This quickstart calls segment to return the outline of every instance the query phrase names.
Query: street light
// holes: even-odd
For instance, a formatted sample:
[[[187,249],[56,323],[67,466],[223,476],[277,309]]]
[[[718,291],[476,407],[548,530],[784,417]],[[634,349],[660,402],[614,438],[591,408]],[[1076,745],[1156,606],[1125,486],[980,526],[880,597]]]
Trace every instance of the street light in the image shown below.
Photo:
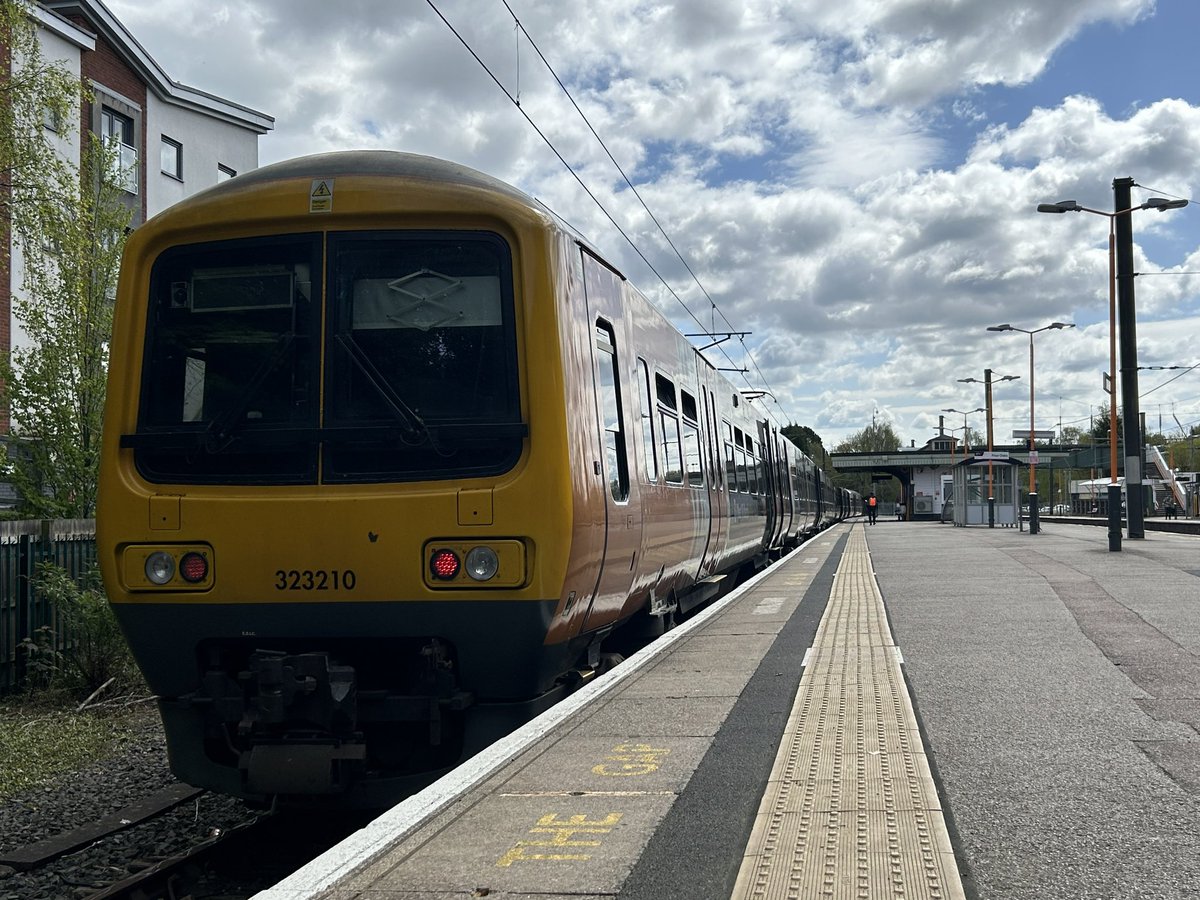
[[[982,412],[986,412],[985,408],[980,407],[970,411],[966,411],[950,408],[943,409],[940,411],[952,413],[962,414],[964,418],[964,423],[962,427],[964,433],[963,437],[964,441],[964,459],[969,446],[967,426],[967,416],[971,414]],[[959,429],[952,429],[953,432]]]
[[[987,424],[988,464],[988,492],[989,528],[994,528],[995,522],[995,507],[993,483],[993,464],[992,460],[993,444],[992,385],[992,369],[985,369],[983,382],[974,378],[957,379],[961,383],[983,383],[985,387],[985,408]],[[999,378],[999,382],[1018,380],[1019,376],[1006,375]]]
[[[965,425],[958,427],[944,427],[939,430],[939,435],[950,434],[952,438],[951,449],[951,466],[953,467],[956,463],[957,444],[958,440],[955,434],[959,431],[964,431],[964,436],[966,432]],[[964,444],[964,460],[966,457],[966,448]]]
[[[1087,212],[1109,218],[1110,328],[1110,367],[1108,392],[1110,401],[1110,481],[1108,499],[1110,551],[1120,551],[1120,490],[1117,473],[1117,428],[1116,419],[1118,254],[1116,229],[1119,221],[1122,233],[1121,260],[1121,383],[1126,443],[1126,466],[1128,531],[1130,539],[1145,537],[1142,517],[1140,428],[1138,402],[1135,317],[1133,303],[1132,237],[1130,213],[1137,210],[1154,209],[1161,211],[1186,207],[1188,200],[1153,197],[1136,206],[1130,206],[1129,190],[1133,183],[1132,179],[1116,179],[1113,183],[1115,212],[1109,212],[1085,207],[1072,200],[1037,205],[1037,211],[1044,213]],[[1131,439],[1138,449],[1133,457],[1129,452]]]
[[[1006,324],[988,327],[987,331],[1004,332],[1008,331],[1025,333],[1029,336],[1030,426],[1028,438],[1029,446],[1029,466],[1030,484],[1029,488],[1030,508],[1030,535],[1039,534],[1039,513],[1036,482],[1035,418],[1034,413],[1034,335],[1043,331],[1064,329],[1077,327],[1072,323],[1064,323],[1056,321],[1040,328],[1029,330]]]

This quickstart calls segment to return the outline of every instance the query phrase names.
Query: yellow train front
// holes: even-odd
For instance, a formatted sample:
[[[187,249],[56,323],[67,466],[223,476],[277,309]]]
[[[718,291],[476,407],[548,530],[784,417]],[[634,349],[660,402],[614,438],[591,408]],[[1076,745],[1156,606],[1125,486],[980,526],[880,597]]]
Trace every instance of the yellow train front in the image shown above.
[[[186,782],[254,800],[317,798],[345,804],[385,804],[551,704],[601,662],[601,644],[622,622],[660,629],[689,604],[722,591],[729,573],[755,566],[828,518],[810,462],[769,429],[646,301],[531,199],[494,179],[449,163],[397,153],[355,151],[289,161],[240,176],[169,209],[131,235],[121,267],[97,514],[101,563],[110,600],[152,689],[159,695],[173,771]]]

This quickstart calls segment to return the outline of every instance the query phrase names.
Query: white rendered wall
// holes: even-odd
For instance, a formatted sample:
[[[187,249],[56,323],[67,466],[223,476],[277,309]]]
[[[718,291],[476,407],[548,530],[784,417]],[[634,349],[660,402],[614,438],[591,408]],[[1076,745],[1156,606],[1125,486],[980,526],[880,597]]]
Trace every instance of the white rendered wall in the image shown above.
[[[147,143],[146,168],[147,216],[152,216],[184,198],[216,184],[219,164],[242,174],[257,167],[258,149],[258,134],[248,129],[165,102],[150,93],[148,97],[145,124]],[[162,172],[160,151],[163,135],[182,145],[182,181]]]

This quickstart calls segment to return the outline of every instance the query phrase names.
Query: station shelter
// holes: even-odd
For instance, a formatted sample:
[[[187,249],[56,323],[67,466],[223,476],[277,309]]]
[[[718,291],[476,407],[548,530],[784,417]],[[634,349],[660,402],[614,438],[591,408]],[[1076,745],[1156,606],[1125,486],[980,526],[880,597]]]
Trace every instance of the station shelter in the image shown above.
[[[1004,454],[984,454],[970,457],[955,465],[952,473],[951,520],[955,526],[986,525],[993,524],[997,527],[1019,527],[1021,522],[1020,493],[1017,480],[1023,467],[1021,462]],[[989,497],[995,508],[990,511]]]
[[[886,451],[835,451],[828,454],[837,472],[869,476],[872,485],[894,480],[899,484],[900,503],[904,504],[905,518],[909,520],[955,522],[955,482],[959,466],[984,458],[983,493],[984,512],[981,522],[986,525],[986,452],[966,446],[951,435],[940,433],[922,445]],[[1014,501],[1019,502],[1021,482],[1015,471],[1028,465],[1028,448],[1022,445],[994,447],[993,480],[1000,469]],[[1039,470],[1064,470],[1073,452],[1065,447],[1039,447]],[[963,472],[963,491],[968,490],[967,474]],[[1015,515],[1006,522],[1020,522]]]

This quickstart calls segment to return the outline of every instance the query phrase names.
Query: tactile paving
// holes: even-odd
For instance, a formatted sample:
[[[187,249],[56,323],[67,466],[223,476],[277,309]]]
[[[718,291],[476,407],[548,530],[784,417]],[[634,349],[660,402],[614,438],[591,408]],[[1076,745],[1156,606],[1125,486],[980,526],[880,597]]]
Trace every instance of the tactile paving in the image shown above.
[[[872,569],[863,526],[852,530],[794,704],[735,888],[734,900],[801,898],[841,900],[882,900],[888,898],[963,900],[965,895],[901,669],[901,656],[893,641]]]

